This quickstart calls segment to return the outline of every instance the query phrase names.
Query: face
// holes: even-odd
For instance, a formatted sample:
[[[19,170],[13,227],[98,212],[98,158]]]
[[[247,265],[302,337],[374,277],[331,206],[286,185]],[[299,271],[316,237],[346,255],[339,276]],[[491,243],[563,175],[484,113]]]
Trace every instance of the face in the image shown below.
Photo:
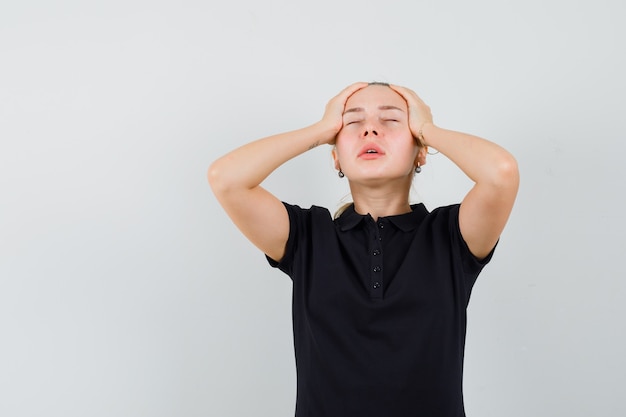
[[[336,169],[341,169],[350,181],[362,182],[398,179],[406,179],[410,185],[418,154],[418,146],[409,129],[407,106],[406,101],[397,93],[387,86],[371,85],[356,92],[347,100],[343,117],[343,127],[337,136],[335,149],[333,153]]]

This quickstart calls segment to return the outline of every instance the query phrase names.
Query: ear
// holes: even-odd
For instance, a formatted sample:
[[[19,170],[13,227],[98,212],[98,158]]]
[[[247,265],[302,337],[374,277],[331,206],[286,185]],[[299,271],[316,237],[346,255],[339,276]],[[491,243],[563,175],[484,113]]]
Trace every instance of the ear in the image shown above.
[[[426,164],[426,158],[428,150],[428,149],[427,145],[423,147],[419,147],[418,153],[415,160],[415,166],[419,165],[422,166]]]
[[[341,170],[338,158],[336,147],[333,147],[331,154],[334,162],[334,166],[336,170]]]

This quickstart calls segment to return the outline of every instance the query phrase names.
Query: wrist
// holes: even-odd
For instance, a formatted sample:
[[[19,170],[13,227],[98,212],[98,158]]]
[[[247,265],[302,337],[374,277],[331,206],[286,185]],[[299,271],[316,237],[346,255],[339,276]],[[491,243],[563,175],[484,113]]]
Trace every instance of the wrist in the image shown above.
[[[342,126],[337,126],[333,124],[329,123],[324,120],[320,120],[311,127],[315,129],[315,135],[318,139],[318,143],[333,143]]]
[[[430,145],[427,139],[432,131],[431,130],[434,126],[434,124],[430,121],[426,121],[421,124],[421,125],[418,130],[417,134],[417,138],[420,144],[425,147]]]
[[[335,134],[333,129],[321,121],[320,121],[301,129],[298,137],[304,141],[307,150],[310,150],[324,144],[329,144],[333,142],[336,134]]]

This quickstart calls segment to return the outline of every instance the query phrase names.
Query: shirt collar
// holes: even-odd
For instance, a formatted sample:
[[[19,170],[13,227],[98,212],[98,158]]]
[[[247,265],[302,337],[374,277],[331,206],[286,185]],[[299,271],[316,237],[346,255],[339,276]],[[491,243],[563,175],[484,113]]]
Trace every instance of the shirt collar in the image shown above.
[[[384,217],[380,219],[387,219],[398,228],[405,232],[413,231],[421,221],[428,213],[428,211],[422,203],[411,205],[411,212],[403,214]],[[354,204],[350,204],[336,220],[337,223],[342,231],[347,231],[354,228],[366,219],[371,217],[369,214],[363,215],[357,213],[354,209]]]

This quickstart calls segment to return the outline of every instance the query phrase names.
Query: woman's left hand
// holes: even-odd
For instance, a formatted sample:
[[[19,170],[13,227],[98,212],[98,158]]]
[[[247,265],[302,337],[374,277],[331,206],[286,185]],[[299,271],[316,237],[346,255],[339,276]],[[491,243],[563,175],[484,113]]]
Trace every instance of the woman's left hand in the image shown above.
[[[428,146],[422,134],[422,130],[425,125],[429,123],[433,124],[433,120],[430,108],[415,92],[405,87],[394,85],[390,85],[390,87],[404,98],[407,103],[409,120],[409,127],[413,136],[416,138],[421,146]]]

